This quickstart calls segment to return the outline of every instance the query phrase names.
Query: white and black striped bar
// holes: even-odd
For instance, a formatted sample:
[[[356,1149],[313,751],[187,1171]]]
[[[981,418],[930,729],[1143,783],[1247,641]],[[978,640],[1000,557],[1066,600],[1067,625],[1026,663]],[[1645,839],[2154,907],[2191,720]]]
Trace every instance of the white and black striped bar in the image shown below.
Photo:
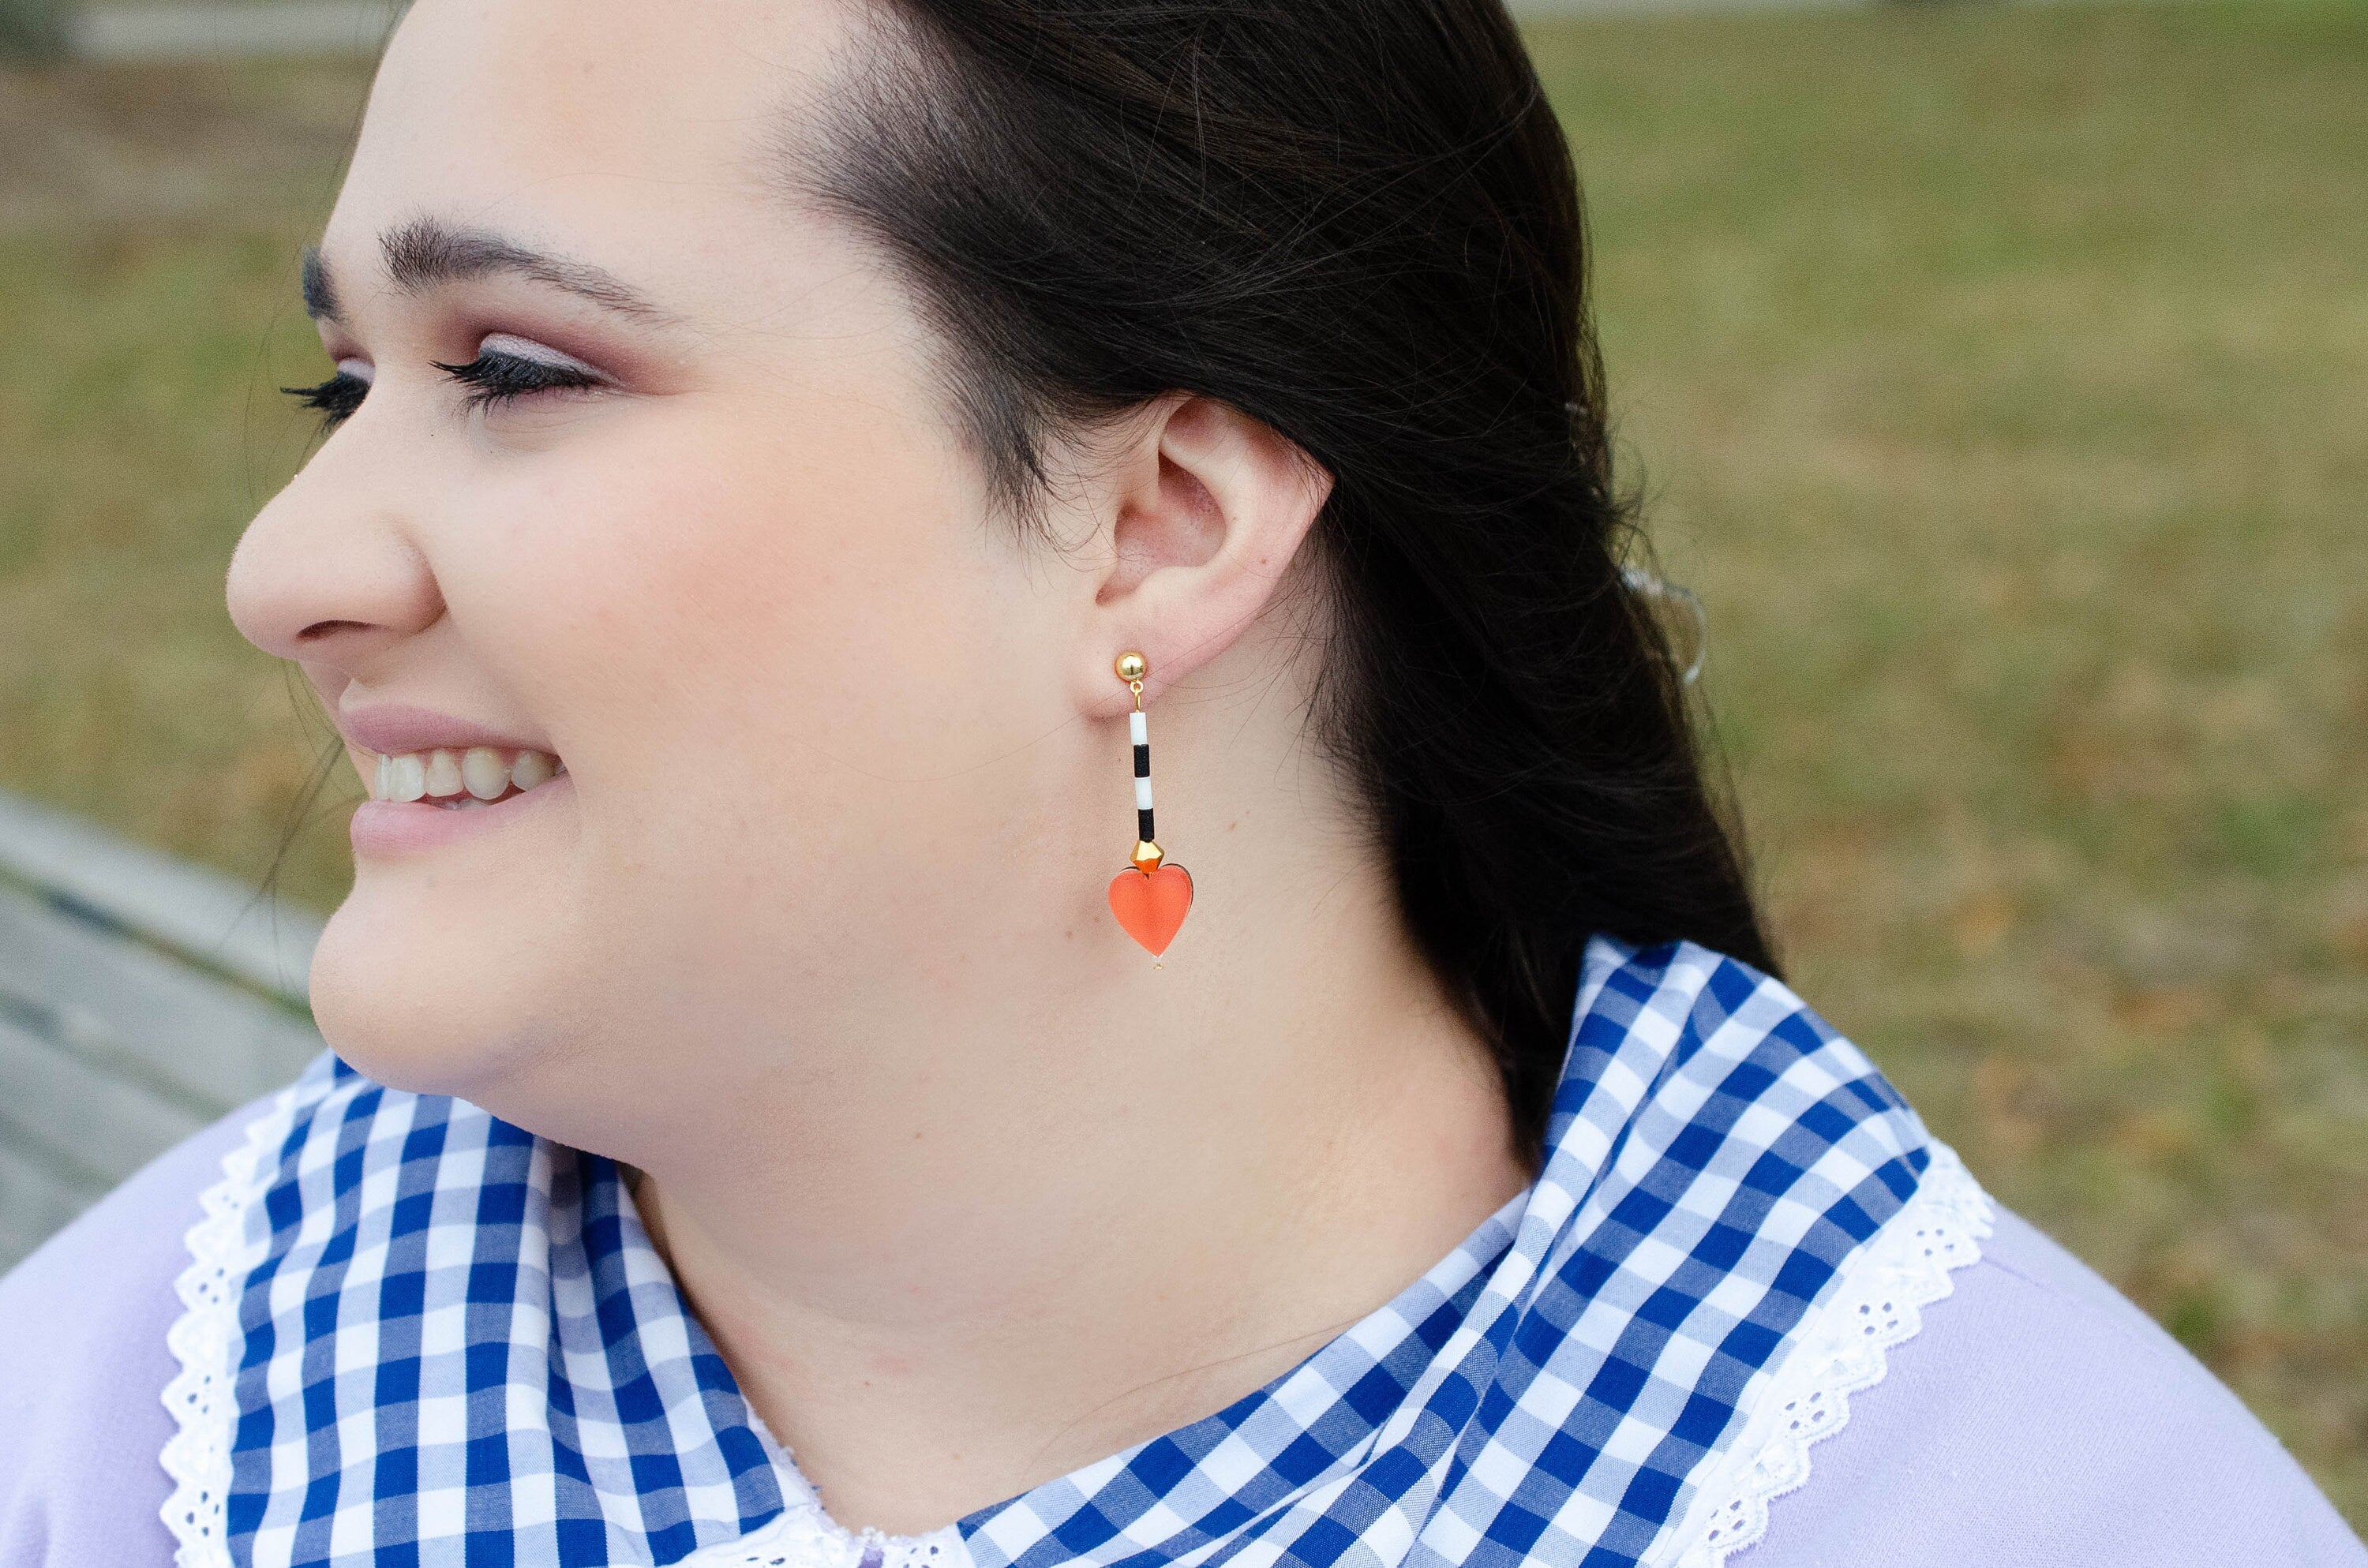
[[[1144,843],[1155,842],[1153,803],[1146,714],[1139,709],[1130,714],[1130,731],[1133,755],[1134,792],[1138,816],[1138,837]]]

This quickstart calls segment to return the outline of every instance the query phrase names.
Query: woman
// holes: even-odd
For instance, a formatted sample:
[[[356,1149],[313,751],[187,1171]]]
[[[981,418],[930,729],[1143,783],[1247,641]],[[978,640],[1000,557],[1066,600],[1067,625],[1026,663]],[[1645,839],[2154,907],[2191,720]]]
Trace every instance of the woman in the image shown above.
[[[312,994],[336,1058],[155,1165],[7,1283],[0,1560],[27,1563],[2357,1563],[2368,1559],[2278,1446],[2195,1364],[2053,1244],[1995,1208],[1874,1070],[1783,988],[1691,741],[1669,653],[1621,570],[1630,521],[1611,481],[1569,159],[1495,0],[419,0],[393,40],[304,294],[336,369],[304,395],[335,431],[242,541],[228,583],[239,629],[311,676],[373,796],[353,817],[358,881],[317,952]]]

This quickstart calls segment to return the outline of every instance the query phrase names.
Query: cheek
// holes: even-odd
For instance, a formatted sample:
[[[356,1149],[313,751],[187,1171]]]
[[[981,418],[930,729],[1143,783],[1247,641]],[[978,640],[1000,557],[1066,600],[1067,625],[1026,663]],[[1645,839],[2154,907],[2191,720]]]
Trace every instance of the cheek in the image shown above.
[[[933,641],[992,634],[996,567],[959,484],[892,420],[804,403],[781,410],[779,421],[721,417],[685,401],[624,427],[594,453],[569,452],[511,509],[498,573],[520,606],[508,621],[519,656],[539,664],[553,729],[564,723],[587,764],[641,776],[635,758],[740,779],[772,772],[785,747],[820,744],[858,764],[877,740],[903,734],[927,709],[940,654]]]
[[[1095,906],[1116,835],[1080,839],[1069,801],[1108,797],[1125,758],[1085,746],[1062,680],[1066,572],[1009,541],[985,516],[967,464],[854,398],[732,420],[683,401],[476,476],[429,541],[455,638],[470,665],[551,739],[575,779],[570,812],[536,830],[436,864],[373,869],[333,925],[313,974],[324,1028],[355,1064],[399,1085],[461,1093],[587,1143],[621,1096],[657,1095],[776,1047],[786,1021],[860,1009],[914,972],[916,957],[973,949],[1018,909],[1055,909],[1071,893]],[[1083,871],[1060,860],[1064,849],[1092,857]]]
[[[587,938],[616,960],[605,971],[640,996],[707,985],[751,947],[848,970],[902,920],[911,874],[947,862],[950,845],[1026,810],[1025,772],[992,765],[1012,739],[1058,726],[1056,618],[1040,612],[1045,583],[985,518],[966,465],[865,400],[848,397],[727,418],[695,405],[654,410],[595,452],[570,451],[502,512],[500,577],[513,584],[514,612],[478,619],[502,627],[511,659],[532,668],[529,699],[579,781]]]

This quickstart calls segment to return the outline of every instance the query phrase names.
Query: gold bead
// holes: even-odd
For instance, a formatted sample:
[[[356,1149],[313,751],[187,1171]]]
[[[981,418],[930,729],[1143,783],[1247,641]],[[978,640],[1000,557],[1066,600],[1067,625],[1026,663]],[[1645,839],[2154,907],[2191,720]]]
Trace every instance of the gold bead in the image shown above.
[[[1131,863],[1139,870],[1147,875],[1157,869],[1164,860],[1164,852],[1156,842],[1139,840],[1131,857]]]
[[[1120,679],[1131,685],[1144,678],[1148,669],[1147,661],[1140,652],[1130,651],[1121,654],[1114,663],[1114,670]]]

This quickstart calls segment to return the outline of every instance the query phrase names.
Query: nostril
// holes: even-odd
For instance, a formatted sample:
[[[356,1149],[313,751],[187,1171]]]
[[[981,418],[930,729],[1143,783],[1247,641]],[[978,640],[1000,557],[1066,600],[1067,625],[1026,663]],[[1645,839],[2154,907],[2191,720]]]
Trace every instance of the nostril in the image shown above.
[[[364,622],[344,619],[330,619],[315,622],[307,626],[298,632],[297,639],[300,642],[309,642],[348,631],[366,631],[370,629]]]

